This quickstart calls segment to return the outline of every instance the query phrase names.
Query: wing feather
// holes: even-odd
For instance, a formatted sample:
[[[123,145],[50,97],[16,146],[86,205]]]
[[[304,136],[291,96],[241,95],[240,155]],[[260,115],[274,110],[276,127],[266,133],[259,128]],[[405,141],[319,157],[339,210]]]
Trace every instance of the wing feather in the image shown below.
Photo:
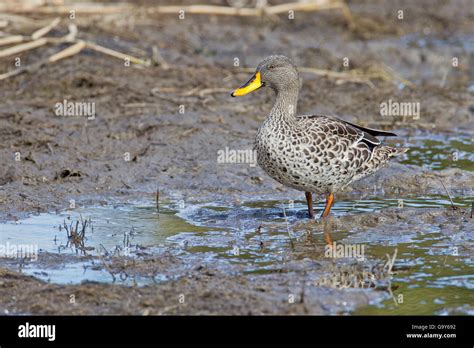
[[[318,119],[322,125],[326,125],[329,131],[342,137],[349,138],[356,144],[362,141],[368,145],[371,150],[376,146],[380,145],[381,141],[375,136],[395,136],[397,134],[380,130],[363,127],[343,120],[338,118],[322,115],[306,115],[297,117],[308,120],[313,119]]]

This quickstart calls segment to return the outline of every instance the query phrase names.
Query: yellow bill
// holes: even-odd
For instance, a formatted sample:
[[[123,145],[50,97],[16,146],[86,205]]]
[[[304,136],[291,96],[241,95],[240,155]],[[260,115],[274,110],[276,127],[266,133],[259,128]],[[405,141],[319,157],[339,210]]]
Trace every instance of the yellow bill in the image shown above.
[[[242,86],[231,93],[231,97],[243,96],[254,91],[263,86],[261,79],[260,72],[256,72],[249,81]]]

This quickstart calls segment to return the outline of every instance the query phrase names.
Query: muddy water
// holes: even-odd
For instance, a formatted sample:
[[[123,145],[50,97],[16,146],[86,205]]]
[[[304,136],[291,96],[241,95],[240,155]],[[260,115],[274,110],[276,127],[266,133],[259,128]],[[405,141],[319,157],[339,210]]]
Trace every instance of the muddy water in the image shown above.
[[[232,198],[218,194],[210,194],[206,198],[182,200],[171,196],[161,202],[159,213],[153,201],[132,201],[125,203],[78,207],[73,210],[35,215],[18,221],[8,221],[0,224],[0,245],[34,245],[40,255],[39,262],[26,258],[21,262],[4,262],[6,258],[1,259],[3,265],[47,281],[60,284],[76,284],[86,281],[141,286],[166,282],[184,276],[189,267],[205,266],[224,273],[260,276],[281,272],[283,264],[303,262],[308,259],[322,262],[322,270],[312,270],[311,283],[317,287],[316,281],[331,260],[324,255],[324,229],[321,224],[308,222],[305,201],[282,199],[277,195],[268,195],[260,199],[250,194],[240,194]],[[376,192],[357,199],[337,199],[332,212],[338,225],[331,233],[336,243],[364,246],[364,258],[355,262],[364,264],[386,259],[386,255],[398,251],[392,281],[392,293],[368,306],[356,310],[355,314],[463,314],[474,315],[474,258],[472,254],[473,233],[449,222],[409,223],[409,212],[444,211],[451,206],[450,197],[443,195],[404,195],[400,198],[383,198],[383,193]],[[430,169],[434,171],[451,168],[473,171],[474,149],[472,134],[459,132],[453,135],[403,131],[397,139],[385,139],[390,144],[409,147],[410,151],[400,162]],[[182,262],[169,271],[161,269],[152,275],[140,273],[129,276],[127,269],[114,275],[104,265],[103,259],[113,255],[125,260],[140,260],[143,253],[158,259],[168,253]],[[79,230],[86,221],[84,244],[72,243],[67,236],[67,230],[75,229],[78,222]],[[456,207],[469,208],[474,200],[472,190],[466,195],[456,195],[453,199]],[[397,209],[397,221],[384,223],[382,219],[393,209]],[[362,222],[352,224],[338,218],[362,216]],[[374,212],[382,224],[375,227],[368,223]],[[317,201],[316,205],[320,210],[324,202]],[[449,226],[447,234],[443,224]]]
[[[324,257],[323,227],[307,221],[304,201],[289,202],[291,193],[276,185],[257,168],[216,166],[215,150],[227,147],[246,148],[251,145],[256,130],[273,101],[263,93],[230,102],[228,93],[207,95],[203,98],[186,94],[196,87],[231,89],[248,77],[233,67],[234,56],[240,58],[242,66],[254,67],[265,55],[281,53],[291,56],[298,65],[340,71],[342,57],[349,57],[351,68],[365,69],[381,63],[417,86],[374,80],[375,88],[303,74],[304,83],[299,104],[302,113],[318,112],[353,117],[373,127],[381,121],[379,103],[388,100],[421,102],[420,119],[389,119],[398,122],[386,128],[401,135],[386,142],[410,147],[410,152],[400,162],[432,170],[459,168],[465,172],[447,171],[441,176],[459,206],[468,206],[472,200],[473,134],[461,130],[472,129],[473,101],[474,81],[471,68],[473,55],[472,12],[467,2],[448,3],[412,2],[408,21],[392,20],[400,4],[392,1],[373,2],[362,0],[348,2],[355,17],[361,19],[357,32],[351,33],[342,25],[338,12],[298,14],[295,21],[270,21],[245,18],[190,16],[178,23],[173,16],[146,16],[147,10],[127,15],[134,27],[87,16],[78,16],[79,36],[146,59],[155,44],[172,69],[157,66],[144,69],[123,69],[123,65],[100,55],[82,53],[38,71],[6,80],[2,87],[1,129],[0,170],[0,243],[36,243],[41,249],[39,262],[23,262],[22,271],[53,283],[80,283],[83,279],[103,282],[104,292],[91,291],[96,297],[93,303],[102,303],[105,295],[121,299],[121,308],[106,305],[112,314],[127,313],[126,304],[141,296],[128,296],[135,288],[111,286],[111,282],[126,284],[160,282],[147,298],[159,308],[157,297],[169,285],[175,294],[175,284],[167,279],[187,273],[178,261],[167,273],[159,260],[167,252],[191,267],[205,265],[222,270],[217,282],[209,283],[205,270],[193,282],[180,284],[180,291],[191,291],[205,303],[188,313],[230,313],[245,314],[252,308],[257,313],[282,314],[276,295],[288,295],[279,285],[284,277],[292,286],[300,274],[275,274],[285,261],[309,272],[309,283],[332,263]],[[368,260],[381,260],[398,248],[393,294],[404,302],[396,304],[389,295],[383,303],[356,311],[361,314],[446,314],[450,313],[473,314],[472,285],[472,220],[450,211],[447,197],[425,195],[444,192],[437,179],[426,179],[419,167],[393,165],[378,178],[373,176],[354,190],[355,194],[373,186],[377,193],[358,200],[338,200],[334,210],[337,226],[332,233],[335,242],[363,244]],[[32,288],[28,280],[15,281],[19,287],[1,287],[1,306],[36,313],[65,313],[56,307],[61,292],[70,286]],[[99,256],[109,262],[107,255],[117,255],[118,262],[139,259],[146,252],[158,274],[134,278],[110,276]],[[97,103],[98,119],[86,123],[81,119],[51,117],[51,106],[65,98]],[[96,201],[128,200],[154,192],[157,187],[204,199],[162,202],[159,217],[152,202],[94,206]],[[88,227],[82,250],[68,243],[65,230],[58,227],[64,223],[71,227],[81,216],[91,220],[93,229]],[[96,194],[99,199],[80,203],[84,208],[23,218],[29,213],[61,210],[69,199],[85,199]],[[243,295],[238,299],[214,292],[209,302],[204,295],[218,287]],[[356,292],[351,289],[329,295],[330,300],[345,302]],[[49,56],[54,47],[44,47],[23,57]],[[328,297],[321,296],[321,286],[308,287],[327,308]],[[241,282],[243,278],[254,286],[266,281],[272,295]],[[0,258],[0,265],[18,270],[18,262]],[[47,305],[27,301],[41,291]],[[158,87],[177,91],[158,95],[149,92]],[[12,151],[21,151],[23,162],[13,162]],[[137,160],[122,161],[123,152],[132,152]],[[176,118],[178,105],[186,104],[186,114]],[[4,72],[13,68],[7,59],[0,62]],[[62,35],[67,28],[63,26],[51,35]],[[454,70],[451,60],[459,57],[459,66]],[[231,192],[235,197],[230,198],[214,192]],[[315,314],[328,313],[317,304]],[[434,127],[427,133],[411,129]],[[341,307],[330,308],[330,313],[341,313]],[[169,306],[169,298],[162,299],[162,307]],[[221,275],[238,275],[223,281]],[[356,307],[367,304],[359,298]],[[305,258],[313,261],[309,266],[303,262]],[[97,305],[88,311],[96,314]]]
[[[322,233],[318,228],[314,229],[311,243],[304,242],[308,234],[294,227],[296,223],[307,216],[304,202],[294,202],[289,205],[280,201],[243,201],[238,204],[228,204],[217,199],[214,203],[171,201],[161,204],[159,215],[153,202],[133,202],[129,204],[111,205],[82,208],[57,214],[39,214],[15,223],[9,222],[0,225],[0,245],[36,243],[40,251],[65,255],[74,254],[95,256],[109,254],[136,257],[140,250],[147,249],[158,255],[165,250],[179,256],[188,264],[204,264],[213,265],[221,270],[231,272],[237,264],[244,273],[262,274],[275,271],[287,260],[314,257],[314,248],[324,249]],[[346,227],[334,231],[333,237],[336,242],[365,245],[365,259],[383,259],[387,253],[391,254],[398,248],[398,257],[395,266],[396,271],[392,283],[396,288],[392,298],[380,304],[360,310],[359,314],[410,314],[444,314],[443,309],[448,306],[457,308],[460,313],[471,314],[474,295],[473,259],[452,247],[447,236],[439,233],[436,225],[424,226],[422,235],[411,233],[377,236],[373,234],[355,233]],[[116,282],[131,284],[132,280],[127,277],[112,278],[103,268],[97,266],[97,259],[76,262],[64,262],[46,267],[40,263],[26,262],[22,272],[56,283],[78,283],[83,281]],[[333,211],[334,216],[349,214],[364,214],[389,207],[397,207],[402,203],[395,199],[362,199],[336,202]],[[403,206],[407,208],[445,208],[451,205],[447,196],[424,196],[403,199]],[[64,225],[74,227],[77,220],[91,221],[86,230],[83,249],[69,243]],[[145,277],[133,277],[133,284],[144,285],[170,279],[164,275],[157,274],[153,279]],[[468,206],[474,197],[463,197],[455,200],[457,206]]]
[[[474,258],[456,256],[456,250],[445,246],[447,237],[442,237],[436,233],[428,233],[421,238],[415,238],[415,242],[405,243],[398,243],[397,248],[400,256],[395,268],[397,274],[394,279],[397,289],[393,291],[393,297],[380,304],[358,310],[354,314],[366,315],[379,314],[408,315],[412,314],[423,315],[474,315]],[[394,248],[379,246],[369,248],[369,253],[375,257],[383,257],[384,253],[391,253]]]
[[[440,133],[436,134],[421,132],[412,134],[401,132],[397,140],[387,139],[387,143],[395,144],[410,148],[409,152],[401,162],[401,163],[417,165],[434,170],[439,170],[449,168],[457,168],[470,171],[474,171],[474,133],[461,132],[453,134]]]

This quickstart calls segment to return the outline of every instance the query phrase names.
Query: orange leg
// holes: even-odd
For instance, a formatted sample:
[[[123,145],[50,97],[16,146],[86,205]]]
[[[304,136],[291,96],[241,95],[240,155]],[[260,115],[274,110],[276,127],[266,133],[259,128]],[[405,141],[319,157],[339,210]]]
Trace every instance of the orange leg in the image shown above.
[[[327,231],[329,232],[324,232],[324,236],[326,243],[326,244],[331,246],[333,245],[333,241],[331,232]]]
[[[326,203],[325,208],[321,216],[321,218],[324,218],[328,216],[332,206],[334,202],[334,195],[335,194],[331,193],[326,197]]]
[[[310,219],[314,219],[314,211],[312,201],[312,193],[310,192],[305,192],[306,199],[307,201],[309,217]]]

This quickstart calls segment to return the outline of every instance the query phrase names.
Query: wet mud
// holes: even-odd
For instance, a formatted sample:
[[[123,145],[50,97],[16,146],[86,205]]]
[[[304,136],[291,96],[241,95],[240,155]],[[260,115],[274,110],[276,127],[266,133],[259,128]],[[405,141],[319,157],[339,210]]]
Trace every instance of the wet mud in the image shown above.
[[[348,1],[357,25],[351,30],[339,12],[298,13],[292,22],[285,17],[259,18],[188,15],[181,22],[174,16],[145,13],[146,1],[140,1],[141,11],[127,15],[77,17],[80,37],[143,58],[150,57],[155,45],[170,66],[128,67],[122,61],[88,51],[31,73],[2,81],[0,88],[0,230],[2,243],[14,242],[15,225],[30,226],[27,219],[45,213],[52,232],[43,234],[37,261],[0,257],[0,313],[7,314],[355,314],[474,314],[472,266],[474,231],[471,209],[474,193],[474,98],[472,10],[471,2]],[[248,79],[249,73],[233,65],[237,56],[241,67],[253,67],[268,54],[287,54],[300,66],[340,71],[385,66],[403,78],[373,79],[370,84],[350,82],[304,73],[298,112],[336,115],[348,121],[397,132],[401,137],[383,139],[389,144],[413,148],[403,158],[337,194],[335,211],[328,221],[308,221],[302,195],[273,181],[258,166],[217,162],[219,149],[252,149],[256,130],[272,106],[273,93],[264,89],[245,98],[230,98],[230,91]],[[58,253],[57,246],[67,243],[66,231],[57,229],[64,219],[68,225],[82,213],[86,219],[101,206],[111,210],[140,202],[150,210],[146,227],[137,220],[130,224],[111,213],[109,220],[118,222],[115,230],[108,230],[106,214],[91,218],[95,231],[87,230],[84,247],[69,245]],[[327,257],[324,236],[330,232],[336,243],[366,246],[365,259]],[[55,104],[65,100],[95,103],[96,118],[55,116]],[[420,103],[420,117],[380,116],[380,105],[388,100]],[[19,56],[26,65],[53,54],[56,48],[47,46]],[[157,189],[160,193],[160,214],[152,217]],[[0,59],[0,72],[12,69],[11,60]],[[53,35],[63,36],[67,26],[55,28]],[[159,237],[139,238],[153,229]],[[405,20],[397,20],[398,9],[404,8]],[[435,265],[447,265],[436,277]],[[317,197],[317,211],[322,210],[322,197]],[[134,225],[139,226],[135,238],[130,233]],[[343,58],[349,57],[349,67],[343,67]],[[459,65],[453,68],[452,59],[458,57]],[[400,294],[405,294],[403,303],[397,303]],[[451,208],[450,197],[458,208]]]

